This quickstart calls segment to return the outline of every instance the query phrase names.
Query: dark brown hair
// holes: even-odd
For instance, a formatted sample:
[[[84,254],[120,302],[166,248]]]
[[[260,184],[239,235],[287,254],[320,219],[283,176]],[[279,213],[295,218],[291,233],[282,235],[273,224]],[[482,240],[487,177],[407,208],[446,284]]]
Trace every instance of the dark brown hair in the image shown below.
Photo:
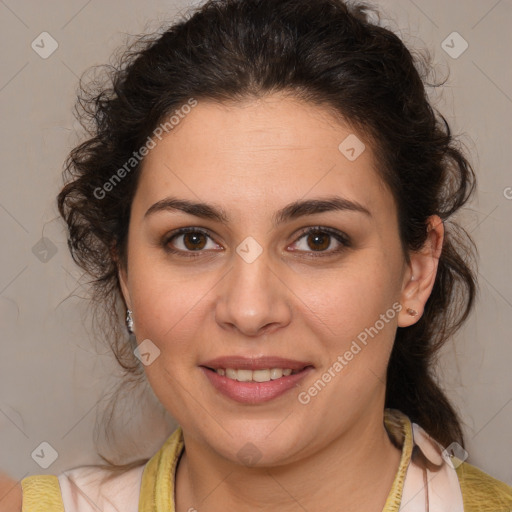
[[[453,441],[465,446],[459,417],[437,382],[433,367],[439,350],[469,316],[476,295],[475,245],[465,230],[449,218],[469,200],[476,184],[475,174],[443,116],[432,107],[425,88],[443,85],[426,83],[432,68],[426,51],[423,56],[410,52],[398,36],[369,17],[377,12],[366,4],[331,0],[210,0],[156,35],[141,37],[123,53],[117,65],[106,68],[102,81],[81,86],[77,107],[78,116],[90,137],[71,152],[66,162],[67,182],[58,197],[58,207],[69,228],[69,247],[76,263],[91,276],[95,300],[111,324],[109,343],[127,376],[143,382],[143,367],[133,354],[134,344],[123,329],[124,311],[117,274],[116,255],[121,265],[126,265],[126,243],[131,202],[137,185],[139,163],[102,198],[97,192],[150,136],[158,125],[191,98],[228,102],[260,97],[278,91],[328,109],[349,124],[368,142],[379,160],[381,176],[393,194],[398,210],[399,230],[404,252],[420,249],[426,241],[428,216],[438,214],[445,224],[445,238],[434,287],[421,318],[412,326],[398,329],[387,372],[386,407],[399,409],[446,447]]]

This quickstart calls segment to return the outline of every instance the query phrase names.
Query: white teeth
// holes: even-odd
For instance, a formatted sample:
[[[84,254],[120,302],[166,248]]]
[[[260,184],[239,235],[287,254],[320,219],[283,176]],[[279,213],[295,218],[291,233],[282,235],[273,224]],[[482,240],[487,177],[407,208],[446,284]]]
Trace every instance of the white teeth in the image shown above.
[[[234,369],[230,368],[224,369],[222,368],[215,370],[219,375],[228,377],[228,378],[242,382],[248,382],[252,381],[257,382],[266,382],[278,379],[284,376],[288,376],[292,374],[292,369],[283,369],[279,368],[255,370],[255,371],[244,369]],[[294,372],[298,374],[298,371]]]
[[[252,380],[256,381],[257,382],[265,382],[271,380],[270,375],[270,370],[268,369],[263,369],[265,370],[260,370],[252,371]]]
[[[283,370],[278,368],[275,368],[270,370],[270,378],[273,380],[280,378],[283,376]]]
[[[238,381],[245,382],[252,380],[253,373],[251,370],[247,370],[243,369],[244,370],[236,370],[237,375],[236,378]]]
[[[237,371],[233,369],[228,369],[230,368],[226,369],[226,375],[227,377],[232,379],[237,380]]]

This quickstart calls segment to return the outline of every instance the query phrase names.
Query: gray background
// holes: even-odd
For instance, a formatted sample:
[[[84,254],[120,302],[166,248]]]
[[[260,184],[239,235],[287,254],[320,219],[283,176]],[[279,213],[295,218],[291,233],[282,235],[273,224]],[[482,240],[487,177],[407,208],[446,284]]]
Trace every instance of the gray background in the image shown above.
[[[19,480],[29,474],[56,473],[77,465],[98,462],[93,443],[95,416],[104,406],[103,395],[119,377],[109,350],[90,333],[82,275],[69,256],[62,222],[58,219],[54,199],[60,187],[63,159],[78,140],[72,111],[78,78],[90,66],[108,62],[113,51],[126,40],[124,36],[153,30],[193,3],[156,0],[107,1],[57,0],[47,2],[0,0],[0,44],[2,51],[0,87],[1,145],[0,227],[2,235],[0,258],[0,314],[2,339],[0,361],[0,467]],[[512,119],[512,77],[510,53],[512,46],[512,0],[415,0],[384,0],[376,2],[384,14],[384,24],[397,32],[411,48],[432,50],[440,79],[450,73],[449,82],[432,97],[469,150],[480,183],[477,197],[459,218],[476,241],[480,252],[480,294],[474,315],[444,351],[440,363],[441,380],[464,417],[469,462],[512,485],[512,370],[512,348],[508,322],[512,314],[512,282],[510,272],[512,201],[512,175],[510,170]],[[161,418],[150,391],[127,392],[127,404],[136,403],[119,424],[131,431],[127,442],[120,438],[120,453],[132,456],[151,456],[174,426],[168,416]],[[44,60],[30,45],[45,30],[59,43],[56,51]],[[456,30],[470,46],[456,59],[443,50],[442,42]],[[58,458],[45,470],[30,454],[46,441],[58,452]],[[51,241],[57,253],[48,253],[46,263],[37,244],[43,236]]]

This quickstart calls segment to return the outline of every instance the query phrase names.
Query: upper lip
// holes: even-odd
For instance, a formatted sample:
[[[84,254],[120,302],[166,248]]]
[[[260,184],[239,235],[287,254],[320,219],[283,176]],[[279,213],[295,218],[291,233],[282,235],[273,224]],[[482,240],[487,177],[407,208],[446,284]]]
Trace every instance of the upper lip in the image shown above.
[[[284,369],[301,370],[308,366],[313,366],[310,362],[293,360],[279,357],[266,356],[260,357],[230,356],[223,356],[201,363],[200,366],[215,369],[223,368],[256,370],[278,368]]]

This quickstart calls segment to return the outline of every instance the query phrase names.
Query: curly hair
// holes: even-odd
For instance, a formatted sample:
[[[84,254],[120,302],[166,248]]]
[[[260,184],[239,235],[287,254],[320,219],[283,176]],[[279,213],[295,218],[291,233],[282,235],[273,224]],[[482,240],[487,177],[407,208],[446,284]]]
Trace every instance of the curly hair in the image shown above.
[[[434,369],[439,350],[469,316],[477,293],[475,244],[461,226],[450,218],[471,198],[477,180],[460,142],[453,137],[446,119],[432,106],[425,88],[443,86],[426,82],[433,68],[430,55],[411,52],[397,35],[369,18],[376,10],[367,4],[330,0],[209,0],[157,34],[142,36],[126,48],[117,63],[102,69],[102,80],[80,85],[76,111],[90,138],[72,150],[66,161],[64,174],[68,181],[58,195],[58,208],[68,227],[68,244],[74,260],[91,278],[94,301],[103,320],[109,323],[109,343],[126,376],[143,381],[143,367],[133,353],[134,343],[122,328],[124,312],[117,265],[126,265],[126,245],[130,211],[141,166],[139,162],[105,193],[104,185],[154,133],[156,127],[191,99],[235,102],[279,92],[327,108],[368,140],[380,163],[379,171],[397,203],[400,239],[407,262],[408,252],[420,249],[427,239],[427,217],[437,213],[445,225],[445,237],[434,286],[419,322],[405,328],[398,328],[388,366],[385,407],[400,409],[446,447],[453,441],[465,446],[459,416],[439,385]]]

